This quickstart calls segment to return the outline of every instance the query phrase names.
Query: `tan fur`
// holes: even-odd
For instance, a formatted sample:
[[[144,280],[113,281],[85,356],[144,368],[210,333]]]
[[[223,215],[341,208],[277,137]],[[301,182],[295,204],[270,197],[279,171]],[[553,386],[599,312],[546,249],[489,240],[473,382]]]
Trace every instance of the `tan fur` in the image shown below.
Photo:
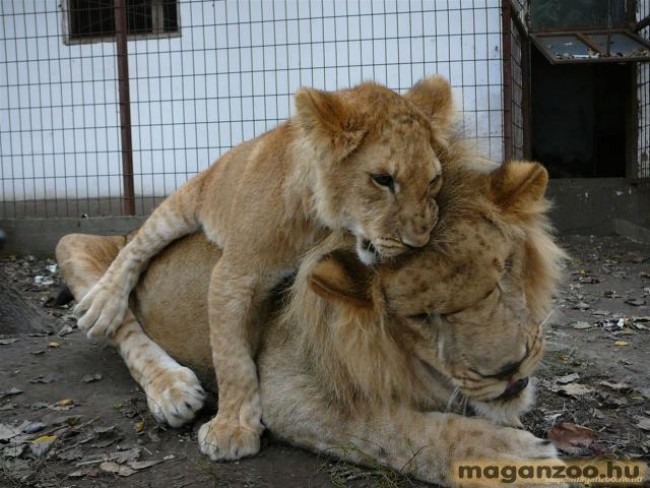
[[[258,360],[265,424],[277,435],[301,446],[363,464],[382,464],[430,482],[453,486],[450,474],[453,463],[467,459],[522,460],[556,456],[553,447],[528,433],[498,424],[517,424],[516,417],[531,404],[531,386],[513,398],[500,398],[510,382],[530,375],[543,352],[542,324],[547,314],[563,254],[550,237],[543,194],[547,173],[537,164],[512,162],[489,174],[474,172],[462,151],[450,145],[445,167],[445,184],[438,198],[441,218],[434,239],[424,248],[373,268],[362,265],[355,257],[353,240],[336,232],[312,249],[302,263],[288,297],[281,301],[280,316],[264,327]],[[197,235],[180,241],[153,260],[136,291],[133,310],[148,334],[155,335],[163,348],[178,360],[208,369],[205,304],[197,305],[196,297],[206,296],[208,280],[188,280],[196,271],[212,265],[219,254]],[[98,251],[92,237],[74,236],[59,246],[58,255],[69,254],[73,258],[61,261],[63,274],[70,284],[89,279],[82,276]],[[503,377],[490,377],[513,362],[519,365]],[[178,282],[188,287],[183,298],[175,301]],[[483,419],[462,416],[473,408]],[[168,366],[169,356],[161,352],[160,364]],[[178,392],[184,385],[177,380],[171,386]],[[152,319],[155,307],[167,311]]]
[[[218,416],[201,428],[200,436],[201,450],[213,459],[235,459],[258,452],[262,413],[254,360],[260,330],[254,325],[264,319],[261,307],[273,287],[295,269],[300,256],[329,230],[350,231],[356,236],[357,253],[368,265],[374,261],[373,248],[380,257],[391,258],[427,243],[437,219],[435,197],[441,185],[441,160],[445,154],[452,118],[451,88],[443,78],[433,77],[421,81],[403,96],[374,83],[365,83],[351,89],[330,93],[302,88],[295,96],[296,115],[281,126],[255,139],[240,144],[165,200],[116,258],[99,282],[82,297],[75,311],[82,315],[78,325],[92,335],[114,335],[125,316],[129,294],[149,260],[173,240],[201,229],[210,241],[224,251],[211,273],[208,300],[211,347],[220,392]]]

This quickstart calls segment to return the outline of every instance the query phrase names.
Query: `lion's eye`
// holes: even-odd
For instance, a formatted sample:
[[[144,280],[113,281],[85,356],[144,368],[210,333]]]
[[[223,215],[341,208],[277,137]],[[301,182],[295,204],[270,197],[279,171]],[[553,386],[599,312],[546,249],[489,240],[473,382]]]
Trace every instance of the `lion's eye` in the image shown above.
[[[381,186],[389,188],[393,194],[395,190],[395,183],[393,178],[390,174],[383,173],[372,175],[372,178],[375,183]]]
[[[422,314],[417,314],[409,316],[410,319],[421,322],[428,322],[431,318],[431,316],[427,313],[420,313]]]

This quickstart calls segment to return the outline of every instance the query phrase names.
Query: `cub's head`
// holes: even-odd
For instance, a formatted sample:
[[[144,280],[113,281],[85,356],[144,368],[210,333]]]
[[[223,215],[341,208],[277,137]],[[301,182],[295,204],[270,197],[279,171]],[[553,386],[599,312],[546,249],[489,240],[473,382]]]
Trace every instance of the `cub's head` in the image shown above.
[[[319,322],[315,314],[327,317],[328,327],[311,326],[329,357],[345,375],[339,374],[329,385],[340,398],[398,398],[426,409],[448,409],[455,398],[482,415],[497,421],[516,424],[518,416],[531,402],[532,394],[529,378],[541,358],[543,350],[543,324],[547,316],[564,254],[550,238],[545,213],[547,205],[543,195],[547,181],[547,172],[538,163],[507,163],[489,175],[445,167],[445,185],[439,196],[440,221],[431,242],[424,248],[371,269],[361,264],[350,250],[338,249],[320,256],[305,277],[314,293],[321,297],[302,318],[307,323]],[[299,300],[309,299],[307,292]]]
[[[431,77],[421,81],[403,96],[375,83],[364,83],[352,89],[329,93],[311,89],[302,89],[296,95],[296,117],[310,160],[316,166],[315,197],[318,215],[333,229],[348,229],[355,235],[357,254],[364,263],[371,264],[378,257],[393,257],[409,249],[425,246],[437,221],[438,208],[434,200],[442,185],[441,161],[444,157],[453,117],[452,97],[449,85],[442,77]]]

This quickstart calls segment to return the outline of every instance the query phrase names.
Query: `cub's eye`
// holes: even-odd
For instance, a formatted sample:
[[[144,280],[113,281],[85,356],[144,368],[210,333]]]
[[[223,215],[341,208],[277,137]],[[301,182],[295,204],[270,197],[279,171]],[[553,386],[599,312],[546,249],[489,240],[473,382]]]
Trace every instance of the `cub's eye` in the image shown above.
[[[430,193],[435,196],[440,190],[442,186],[443,180],[442,175],[438,175],[432,179],[429,184],[430,186]]]
[[[390,189],[390,191],[394,193],[395,187],[395,183],[393,177],[389,174],[383,173],[372,175],[372,178],[375,183],[381,186],[386,187]]]

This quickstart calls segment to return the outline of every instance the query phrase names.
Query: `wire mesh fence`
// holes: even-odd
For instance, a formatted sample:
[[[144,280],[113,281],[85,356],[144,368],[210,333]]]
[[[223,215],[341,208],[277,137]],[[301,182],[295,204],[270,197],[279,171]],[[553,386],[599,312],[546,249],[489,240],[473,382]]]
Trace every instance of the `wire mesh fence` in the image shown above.
[[[450,79],[466,135],[476,141],[479,151],[496,160],[530,155],[530,42],[527,31],[530,0],[357,0],[61,0],[55,3],[38,0],[1,0],[0,5],[0,218],[105,216],[122,214],[129,198],[136,214],[147,214],[156,203],[237,143],[269,130],[292,114],[292,95],[301,85],[333,90],[371,79],[403,92],[424,76],[437,73]],[[650,62],[637,65],[637,146],[631,177],[650,178]],[[636,2],[637,20],[648,19],[648,2]],[[120,2],[125,5],[124,28],[118,28]],[[648,40],[650,29],[646,24],[638,33]],[[124,78],[122,59],[128,60],[128,78]],[[123,31],[127,54],[118,46]],[[125,165],[125,155],[129,155],[133,163]]]
[[[292,93],[302,85],[333,90],[371,79],[402,92],[427,74],[441,74],[451,81],[468,136],[474,138],[483,154],[499,160],[503,156],[501,10],[498,0],[478,0],[463,2],[419,0],[346,2],[337,0],[231,1],[126,0],[126,9],[134,191],[137,214],[147,213],[153,205],[234,145],[270,129],[291,115]],[[0,43],[1,202],[0,217],[120,215],[124,195],[118,62],[114,22],[115,0],[67,0],[44,2],[37,0],[1,0],[2,36]]]

